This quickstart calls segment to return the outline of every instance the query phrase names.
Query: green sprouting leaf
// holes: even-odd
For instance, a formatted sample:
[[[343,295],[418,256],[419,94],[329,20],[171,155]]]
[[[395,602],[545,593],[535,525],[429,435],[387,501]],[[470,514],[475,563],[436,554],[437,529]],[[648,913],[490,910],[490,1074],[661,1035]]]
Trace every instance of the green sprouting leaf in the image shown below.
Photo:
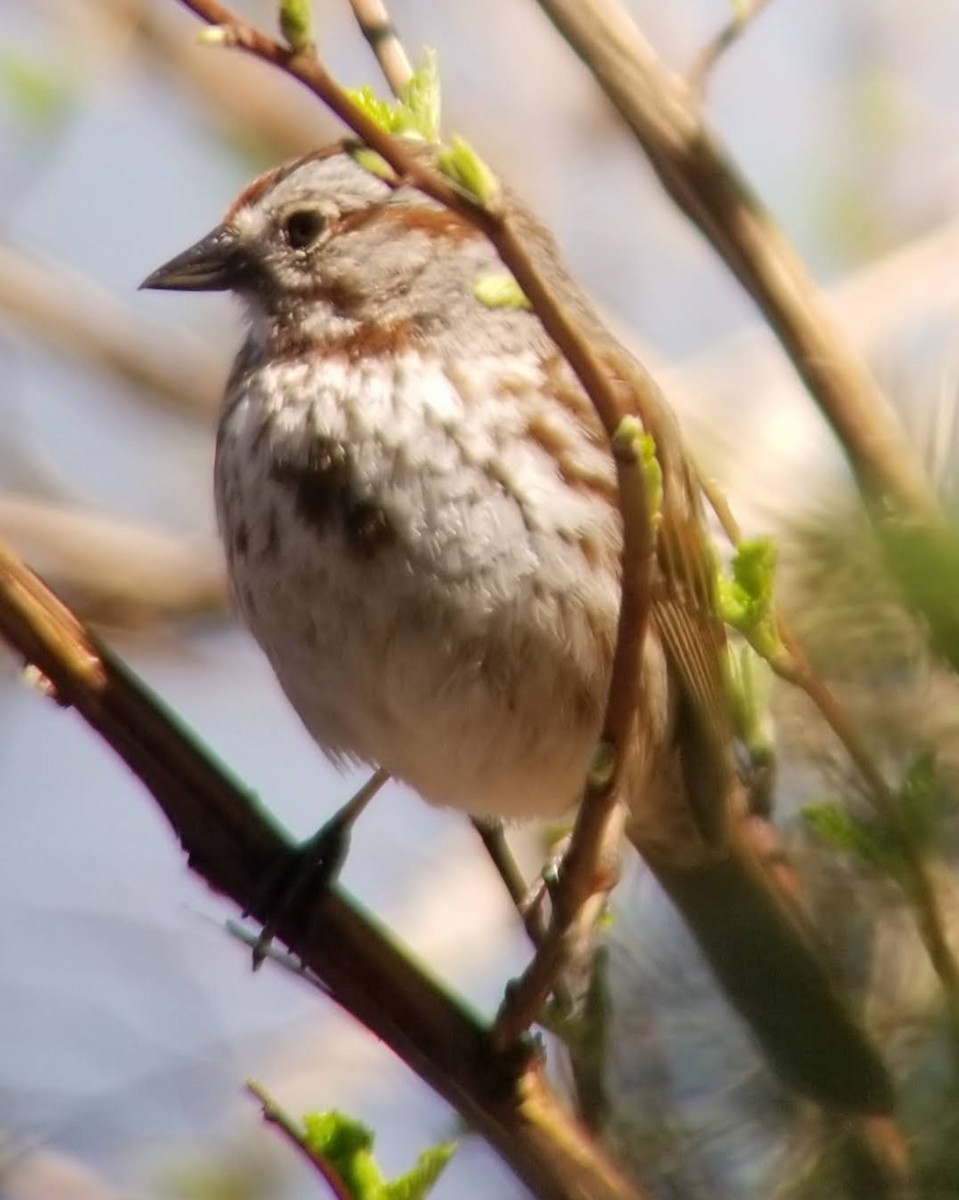
[[[747,644],[734,645],[727,644],[726,674],[731,701],[731,710],[735,734],[745,747],[752,759],[767,758],[772,750],[772,739],[770,731],[769,699],[773,675],[768,663]]]
[[[392,135],[434,142],[439,140],[440,110],[441,106],[439,76],[435,51],[427,50],[424,56],[424,63],[412,76],[397,102],[381,98],[368,84],[348,91],[350,98],[379,128]]]
[[[499,201],[501,189],[496,176],[464,138],[454,135],[449,145],[441,150],[437,160],[438,169],[461,189],[485,208],[492,209]]]
[[[656,453],[656,444],[652,435],[644,432],[640,439],[640,449],[641,463],[646,483],[650,523],[655,531],[660,522],[663,496],[663,475]]]
[[[652,436],[646,433],[640,420],[632,415],[621,419],[612,439],[614,454],[638,463],[643,473],[645,484],[649,519],[654,533],[660,522],[663,493],[662,488],[662,472],[656,456],[656,445]]]
[[[440,137],[441,111],[441,91],[438,67],[438,60],[435,50],[426,47],[422,64],[414,73],[403,90],[400,101],[410,123],[410,129],[404,132],[415,132],[429,142],[438,142]]]
[[[738,545],[732,559],[728,578],[720,572],[717,581],[717,595],[721,614],[724,621],[742,634],[760,656],[770,661],[783,652],[773,613],[772,598],[777,554],[774,542],[769,537],[742,540]]]
[[[341,1179],[355,1200],[374,1200],[379,1195],[385,1181],[372,1153],[374,1137],[372,1132],[367,1126],[340,1112],[333,1110],[328,1112],[308,1114],[303,1118],[306,1143],[310,1150],[326,1161]]]
[[[856,819],[841,805],[829,802],[804,806],[802,812],[803,818],[812,831],[825,843],[854,857],[863,865],[882,875],[902,881],[905,865],[900,847],[893,833],[881,824]]]
[[[504,271],[484,274],[478,277],[474,285],[474,297],[485,306],[492,309],[500,308],[517,309],[530,307],[530,303],[511,273]]]
[[[385,1180],[373,1154],[374,1133],[366,1126],[339,1111],[325,1112],[304,1116],[305,1141],[310,1150],[327,1162],[341,1179],[354,1200],[423,1200],[456,1150],[456,1142],[445,1142],[422,1151],[412,1170],[390,1181]]]
[[[306,50],[312,43],[312,17],[310,0],[280,0],[279,23],[281,31],[290,48],[296,51]]]
[[[32,62],[11,53],[0,54],[0,87],[23,119],[36,126],[51,124],[66,113],[72,98],[72,88],[60,73],[49,67]]]
[[[377,153],[364,146],[354,146],[350,151],[355,161],[368,172],[384,180],[389,181],[395,179],[395,173],[387,161]]]
[[[358,88],[348,90],[348,94],[353,103],[380,128],[389,133],[397,133],[395,114],[396,106],[389,101],[378,96],[370,85],[363,85]]]
[[[410,1171],[387,1183],[381,1191],[382,1200],[424,1200],[444,1170],[457,1148],[457,1143],[448,1141],[428,1148],[419,1155],[416,1163]]]

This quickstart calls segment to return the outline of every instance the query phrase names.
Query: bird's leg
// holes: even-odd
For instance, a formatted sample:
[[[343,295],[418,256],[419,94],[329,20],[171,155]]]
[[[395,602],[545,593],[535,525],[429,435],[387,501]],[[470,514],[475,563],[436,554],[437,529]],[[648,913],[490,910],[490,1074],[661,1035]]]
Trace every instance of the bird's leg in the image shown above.
[[[274,935],[279,919],[307,888],[319,896],[335,882],[347,857],[353,825],[390,776],[378,768],[350,799],[310,837],[296,847],[271,875],[264,890],[269,898],[265,905],[268,915],[253,950],[254,970],[262,963]]]
[[[514,1044],[538,1017],[561,975],[572,965],[582,961],[597,923],[603,912],[608,894],[618,879],[620,852],[626,814],[618,803],[604,810],[599,821],[583,820],[582,811],[571,836],[565,856],[557,867],[551,864],[546,884],[551,900],[551,914],[548,926],[538,945],[534,958],[522,976],[510,985],[496,1020],[493,1036],[497,1045],[504,1047]]]

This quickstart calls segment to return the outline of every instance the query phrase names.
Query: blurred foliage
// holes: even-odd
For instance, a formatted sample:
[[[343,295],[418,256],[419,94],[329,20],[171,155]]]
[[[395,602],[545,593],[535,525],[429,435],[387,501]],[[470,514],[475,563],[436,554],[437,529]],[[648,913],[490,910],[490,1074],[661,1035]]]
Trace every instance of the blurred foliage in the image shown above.
[[[74,89],[65,77],[63,71],[47,63],[29,59],[0,47],[0,92],[22,120],[31,125],[43,126],[55,123],[70,109],[74,96]]]
[[[381,98],[370,84],[348,91],[353,103],[380,128],[394,135],[421,139],[428,142],[439,142],[441,130],[441,91],[437,57],[434,51],[426,49],[422,65],[416,70],[395,101]]]

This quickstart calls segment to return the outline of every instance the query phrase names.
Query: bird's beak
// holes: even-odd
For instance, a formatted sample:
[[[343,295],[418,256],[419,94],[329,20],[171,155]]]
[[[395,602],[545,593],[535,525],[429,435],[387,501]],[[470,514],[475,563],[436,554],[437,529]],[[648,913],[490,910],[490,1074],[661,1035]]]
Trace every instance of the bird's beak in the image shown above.
[[[239,245],[236,233],[221,224],[193,245],[151,273],[140,285],[141,289],[196,291],[230,290],[236,287],[247,273],[249,264]]]

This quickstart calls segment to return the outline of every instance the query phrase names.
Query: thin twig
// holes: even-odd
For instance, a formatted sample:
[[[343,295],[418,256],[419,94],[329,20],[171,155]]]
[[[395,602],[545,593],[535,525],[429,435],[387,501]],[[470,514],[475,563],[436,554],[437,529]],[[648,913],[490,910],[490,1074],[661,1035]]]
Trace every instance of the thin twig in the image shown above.
[[[358,24],[370,46],[393,93],[399,97],[413,73],[411,63],[385,5],[381,0],[349,0]]]
[[[848,714],[828,685],[813,670],[800,643],[782,616],[776,613],[774,619],[785,654],[768,660],[773,671],[781,678],[797,687],[806,694],[845,750],[862,779],[873,807],[896,838],[898,847],[909,874],[908,890],[922,940],[944,992],[953,1034],[959,1054],[959,968],[946,932],[946,924],[925,859],[903,817],[895,796]],[[741,530],[721,490],[713,481],[700,473],[700,485],[730,542],[735,546],[741,539]]]
[[[501,823],[483,819],[471,818],[471,824],[476,832],[518,912],[522,915],[529,891],[525,878],[508,846],[503,828]],[[527,932],[534,945],[538,944],[543,932],[542,923],[534,918],[529,924],[524,917]]]
[[[275,1126],[321,1175],[336,1200],[356,1200],[339,1174],[327,1160],[311,1148],[304,1133],[297,1122],[278,1105],[259,1083],[252,1079],[248,1079],[245,1084],[246,1090],[260,1102],[263,1117],[266,1122]]]
[[[709,240],[760,307],[843,446],[864,495],[899,514],[937,523],[942,519],[938,503],[894,413],[837,324],[806,269],[708,125],[696,96],[680,77],[667,69],[617,0],[537,0],[543,10],[583,60],[642,145],[668,194]]]
[[[368,1027],[482,1134],[540,1200],[626,1200],[640,1195],[564,1113],[547,1086],[540,1061],[530,1053],[499,1054],[475,1017],[399,950],[395,942],[335,884],[322,899],[321,920],[307,898],[286,908],[277,921],[277,937],[296,953],[337,1003]],[[0,635],[49,682],[49,692],[61,705],[71,705],[133,771],[152,794],[182,845],[190,865],[210,886],[262,921],[268,914],[262,884],[291,853],[291,844],[261,807],[205,751],[117,658],[101,647],[75,617],[16,556],[0,544]]]
[[[498,1016],[494,1030],[494,1042],[503,1049],[511,1046],[538,1017],[564,968],[581,959],[584,946],[588,943],[604,910],[607,895],[618,878],[620,852],[626,812],[616,799],[615,792],[598,792],[587,794],[579,808],[568,851],[562,863],[559,885],[551,893],[552,908],[549,926],[533,960],[509,991]]]
[[[697,93],[701,94],[705,89],[708,77],[720,59],[745,32],[766,7],[771,0],[738,0],[735,6],[733,16],[714,38],[707,43],[689,71],[688,80],[690,87]]]

